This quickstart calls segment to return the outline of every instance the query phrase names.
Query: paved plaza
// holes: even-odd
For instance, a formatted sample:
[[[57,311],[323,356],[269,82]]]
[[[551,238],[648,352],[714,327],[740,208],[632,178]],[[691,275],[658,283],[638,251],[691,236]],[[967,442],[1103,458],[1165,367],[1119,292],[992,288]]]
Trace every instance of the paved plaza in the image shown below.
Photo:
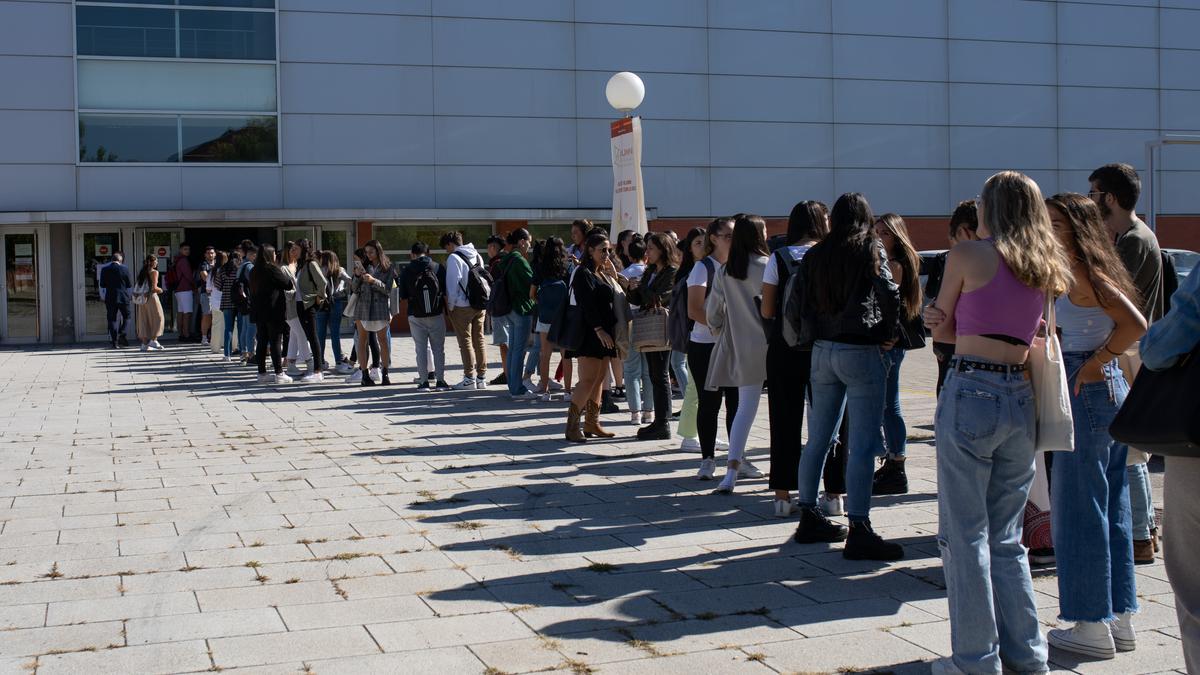
[[[201,347],[171,345],[162,353],[83,348],[0,352],[0,673],[426,673],[718,673],[929,672],[928,661],[949,653],[950,635],[943,578],[936,546],[937,502],[931,427],[935,370],[928,350],[910,355],[904,366],[905,408],[912,434],[909,495],[874,500],[873,522],[882,535],[905,545],[906,560],[892,564],[845,561],[837,547],[791,543],[796,519],[774,519],[766,480],[740,482],[735,496],[711,496],[715,483],[694,480],[698,457],[678,451],[678,442],[635,442],[627,414],[607,417],[618,438],[575,447],[562,441],[564,404],[513,403],[503,391],[417,393],[411,367],[394,368],[399,386],[370,390],[340,384],[257,387],[252,369],[225,364]],[[1170,588],[1162,564],[1139,567],[1139,648],[1112,661],[1086,663],[1052,650],[1055,668],[1084,673],[1151,673],[1184,669]],[[1057,585],[1052,568],[1034,573],[1044,625],[1055,626]],[[767,470],[766,403],[753,432],[750,457]],[[396,339],[398,365],[412,364],[411,341]]]

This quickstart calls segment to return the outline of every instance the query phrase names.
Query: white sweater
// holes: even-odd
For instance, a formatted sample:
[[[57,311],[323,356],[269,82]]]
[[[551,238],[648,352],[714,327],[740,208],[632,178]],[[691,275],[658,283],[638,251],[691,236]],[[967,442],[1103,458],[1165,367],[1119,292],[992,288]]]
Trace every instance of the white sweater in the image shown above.
[[[470,267],[476,264],[482,264],[482,260],[472,244],[467,243],[457,247],[455,253],[449,254],[446,265],[446,296],[448,309],[470,306],[466,291],[467,279]],[[472,261],[469,265],[463,258],[464,255]]]

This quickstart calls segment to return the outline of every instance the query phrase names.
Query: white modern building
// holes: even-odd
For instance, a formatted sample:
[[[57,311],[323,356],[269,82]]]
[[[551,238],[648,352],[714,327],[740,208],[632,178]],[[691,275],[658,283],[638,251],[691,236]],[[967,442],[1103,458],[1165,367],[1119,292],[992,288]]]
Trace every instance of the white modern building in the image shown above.
[[[560,232],[575,217],[607,221],[612,189],[605,82],[615,71],[632,70],[644,78],[646,204],[656,227],[680,226],[738,210],[782,217],[801,198],[832,200],[842,191],[864,191],[878,211],[897,211],[933,232],[958,200],[974,197],[986,176],[1002,167],[1028,171],[1046,191],[1085,190],[1089,171],[1112,160],[1145,165],[1145,143],[1167,134],[1200,132],[1200,0],[1172,0],[322,0],[0,0],[0,342],[55,342],[88,339],[104,332],[104,311],[95,290],[95,268],[117,249],[135,262],[150,252],[172,254],[182,241],[229,246],[245,237],[264,242],[304,236],[344,253],[372,236],[398,252],[453,227],[480,243],[491,232],[526,225],[538,235]],[[1157,176],[1159,214],[1200,215],[1200,147],[1169,147]],[[1169,236],[1188,240],[1200,222],[1177,217]]]

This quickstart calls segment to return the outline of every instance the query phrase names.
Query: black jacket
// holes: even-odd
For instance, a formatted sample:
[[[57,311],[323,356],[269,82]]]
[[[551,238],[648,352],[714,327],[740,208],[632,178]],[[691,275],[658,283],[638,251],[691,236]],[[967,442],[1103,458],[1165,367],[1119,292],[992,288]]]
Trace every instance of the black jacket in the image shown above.
[[[133,285],[131,274],[128,268],[122,264],[113,262],[103,268],[100,277],[100,286],[105,289],[105,304],[120,305],[127,305],[132,303],[131,289]]]
[[[828,282],[811,278],[812,250],[805,256],[797,272],[804,295],[802,311],[801,345],[809,345],[818,340],[864,345],[882,344],[899,337],[900,319],[900,302],[899,287],[894,283],[882,245],[876,242],[875,249],[878,271],[871,270],[853,281],[842,310],[832,314],[818,312],[812,297],[815,285]]]
[[[656,270],[651,277],[651,268],[647,267],[646,272],[641,278],[641,282],[638,287],[628,291],[626,295],[630,305],[643,308],[650,306],[668,307],[676,277],[677,267],[668,266],[660,271]]]
[[[291,278],[278,266],[258,262],[250,272],[251,321],[260,326],[270,324],[281,326],[286,322],[287,301],[285,291],[293,290],[294,284]]]
[[[577,351],[570,353],[572,357],[610,358],[616,356],[616,350],[605,348],[594,330],[599,327],[611,336],[615,336],[616,315],[613,307],[614,295],[613,289],[606,283],[585,267],[580,267],[575,273],[569,289],[573,293],[585,327],[582,344]],[[570,292],[565,302],[570,302]]]
[[[416,282],[424,271],[428,268],[433,267],[433,271],[438,281],[441,299],[439,305],[444,308],[445,304],[446,278],[446,270],[444,266],[437,263],[427,256],[423,256],[414,260],[404,267],[399,280],[399,292],[401,300],[407,301],[407,316],[418,316],[416,304],[412,301],[416,291]],[[442,314],[438,311],[435,315]]]

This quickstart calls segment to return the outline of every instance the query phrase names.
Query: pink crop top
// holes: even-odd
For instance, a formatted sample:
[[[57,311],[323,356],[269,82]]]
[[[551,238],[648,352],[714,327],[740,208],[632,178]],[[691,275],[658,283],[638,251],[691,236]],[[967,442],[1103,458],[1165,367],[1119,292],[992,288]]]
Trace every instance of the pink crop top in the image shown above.
[[[1013,274],[1006,262],[1001,258],[993,278],[984,286],[972,291],[962,293],[956,306],[956,334],[960,336],[981,336],[1001,340],[1009,343],[1029,345],[1040,327],[1044,308],[1044,291],[1023,285]]]

